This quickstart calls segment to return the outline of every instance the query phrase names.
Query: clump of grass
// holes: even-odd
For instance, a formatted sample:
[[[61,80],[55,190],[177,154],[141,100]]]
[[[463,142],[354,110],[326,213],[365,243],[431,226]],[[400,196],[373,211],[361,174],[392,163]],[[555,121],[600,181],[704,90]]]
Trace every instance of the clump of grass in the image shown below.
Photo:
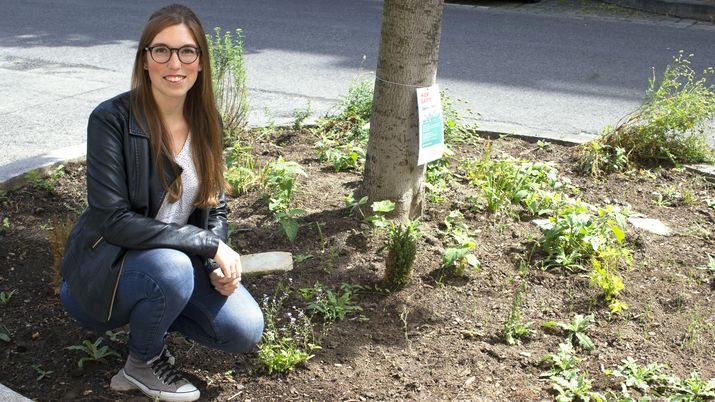
[[[623,154],[627,155],[629,161],[641,164],[657,162],[675,164],[707,162],[713,162],[715,154],[707,142],[704,134],[709,123],[715,116],[715,85],[708,84],[706,76],[712,75],[714,71],[712,67],[707,67],[700,78],[691,65],[692,54],[686,57],[681,50],[667,67],[660,80],[656,80],[655,76],[649,80],[649,87],[644,101],[636,111],[627,116],[614,128],[610,129],[598,139],[600,146],[587,145],[582,160],[582,165],[589,167],[592,174],[607,173],[615,167],[620,166]]]

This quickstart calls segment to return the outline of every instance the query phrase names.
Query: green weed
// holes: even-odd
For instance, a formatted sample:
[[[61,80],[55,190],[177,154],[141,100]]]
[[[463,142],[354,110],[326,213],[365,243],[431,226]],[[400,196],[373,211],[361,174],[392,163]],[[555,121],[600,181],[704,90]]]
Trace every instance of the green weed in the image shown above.
[[[33,370],[39,375],[36,377],[36,381],[40,381],[46,377],[49,377],[50,374],[54,373],[54,371],[44,370],[41,365],[37,364],[36,365],[32,365]]]
[[[265,175],[265,169],[261,169],[257,166],[254,158],[250,152],[251,147],[242,145],[239,141],[235,141],[232,146],[225,148],[225,153],[226,169],[224,176],[226,180],[232,188],[232,195],[236,196],[247,192],[261,185]]]
[[[640,107],[601,138],[603,143],[614,148],[623,148],[631,161],[642,163],[651,163],[655,161],[663,161],[677,164],[713,161],[713,151],[708,145],[704,135],[708,123],[715,115],[715,86],[707,84],[706,76],[714,74],[712,67],[707,68],[700,79],[690,65],[690,59],[693,55],[685,56],[681,50],[673,59],[673,63],[668,66],[660,80],[656,80],[655,76],[649,80],[649,87],[644,101]]]
[[[297,365],[305,363],[313,357],[313,352],[321,347],[315,337],[312,321],[301,309],[294,309],[294,313],[289,313],[284,317],[279,314],[284,302],[289,294],[284,292],[270,300],[267,296],[263,301],[263,307],[265,326],[263,336],[258,346],[258,358],[271,375],[273,372],[284,373],[293,370]]]
[[[573,343],[574,340],[584,349],[591,352],[595,347],[594,343],[586,333],[590,325],[594,320],[594,315],[586,315],[576,314],[570,323],[556,322],[551,321],[543,324],[543,326],[547,328],[556,326],[562,329],[566,334],[566,339],[569,343]]]
[[[311,107],[310,99],[304,109],[295,109],[293,112],[293,118],[294,118],[292,126],[293,130],[300,130],[304,127],[304,123],[306,119],[307,119],[312,115],[313,111]]]
[[[626,387],[635,388],[643,392],[648,392],[651,387],[660,388],[666,386],[669,378],[664,372],[665,366],[657,363],[649,364],[645,366],[640,366],[632,357],[628,357],[620,362],[623,364],[614,370],[606,370],[605,373],[616,377],[623,378]]]
[[[119,354],[108,346],[104,345],[100,347],[100,346],[104,338],[100,337],[93,343],[85,339],[81,345],[75,345],[64,348],[69,350],[82,352],[88,356],[81,357],[77,365],[82,368],[85,362],[95,362],[106,363],[105,359],[111,356],[119,357]]]
[[[675,376],[670,377],[669,393],[668,402],[702,402],[715,400],[715,378],[708,381],[701,379],[697,372],[693,372],[688,378],[681,379]]]
[[[351,285],[346,283],[342,283],[339,290],[334,292],[332,289],[324,289],[322,284],[318,282],[312,287],[299,289],[299,293],[307,300],[312,300],[308,305],[308,310],[315,314],[319,315],[327,322],[333,322],[345,319],[348,314],[352,314],[363,310],[361,306],[353,304],[351,300],[352,296],[358,292],[362,287],[358,285]]]
[[[13,290],[11,291],[6,293],[5,291],[0,292],[0,303],[3,305],[7,305],[10,301],[12,297],[17,291],[18,290]]]
[[[509,345],[521,344],[523,338],[528,338],[533,334],[529,327],[532,323],[521,323],[521,308],[523,301],[523,296],[527,288],[526,282],[522,282],[521,286],[518,287],[516,291],[513,299],[509,316],[505,322],[502,336],[505,342]]]

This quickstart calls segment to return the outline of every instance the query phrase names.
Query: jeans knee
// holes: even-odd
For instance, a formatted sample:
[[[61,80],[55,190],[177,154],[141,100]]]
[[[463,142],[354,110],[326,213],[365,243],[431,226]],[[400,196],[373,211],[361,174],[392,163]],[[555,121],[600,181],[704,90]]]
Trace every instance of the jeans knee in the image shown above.
[[[226,329],[226,333],[230,334],[228,339],[222,344],[222,350],[233,353],[245,353],[251,351],[260,341],[262,337],[264,328],[264,317],[262,311],[256,305],[256,308],[246,309],[240,312],[240,319],[232,322],[232,327]]]
[[[188,300],[193,292],[194,284],[194,268],[190,257],[186,254],[180,251],[171,249],[155,249],[145,251],[139,262],[142,271],[154,281],[157,286],[166,297],[171,298],[177,298],[181,300]]]

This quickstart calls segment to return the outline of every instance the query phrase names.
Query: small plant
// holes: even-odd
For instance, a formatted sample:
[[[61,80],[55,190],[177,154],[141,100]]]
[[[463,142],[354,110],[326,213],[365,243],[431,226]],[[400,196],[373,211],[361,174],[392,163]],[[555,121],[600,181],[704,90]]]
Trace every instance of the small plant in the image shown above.
[[[364,196],[359,199],[361,200],[355,200],[353,194],[349,194],[344,197],[345,202],[345,206],[349,209],[349,214],[354,216],[356,211],[360,213],[361,218],[365,218],[362,208],[368,201],[368,196]]]
[[[451,177],[449,166],[449,161],[444,157],[442,158],[427,164],[425,175],[425,187],[427,199],[431,202],[438,203],[444,200],[443,194],[448,190],[452,175]]]
[[[670,378],[669,395],[668,402],[702,402],[715,400],[715,378],[708,381],[701,379],[697,372],[693,372],[688,378],[681,379],[674,376]]]
[[[623,383],[626,387],[636,388],[642,392],[647,392],[653,386],[660,389],[666,385],[669,377],[663,371],[665,366],[657,363],[653,363],[645,366],[640,366],[632,357],[628,357],[620,362],[624,363],[615,370],[606,370],[606,374],[625,379]]]
[[[129,334],[128,333],[122,330],[116,331],[107,330],[106,332],[105,330],[105,335],[110,339],[108,340],[115,342],[119,341],[119,337],[125,335]]]
[[[32,367],[38,375],[36,379],[36,381],[40,381],[46,377],[49,377],[50,374],[54,373],[54,371],[50,371],[42,369],[42,366],[38,364],[39,365],[32,365]]]
[[[296,218],[306,213],[303,209],[290,208],[290,204],[295,190],[297,188],[295,180],[297,176],[306,176],[305,172],[301,166],[297,163],[292,161],[284,161],[281,157],[277,161],[270,163],[267,167],[267,172],[265,182],[266,191],[263,196],[268,199],[268,207],[270,212],[279,220],[280,224],[289,240],[293,242],[296,238],[299,226]]]
[[[225,155],[226,170],[223,175],[225,179],[231,187],[232,195],[236,196],[247,192],[260,185],[266,172],[258,167],[250,151],[251,147],[242,145],[239,141],[235,141],[232,146],[226,147],[224,151]]]
[[[628,308],[628,305],[618,299],[619,293],[624,287],[622,280],[611,266],[609,258],[603,262],[595,257],[592,261],[593,268],[590,274],[591,284],[599,287],[602,291],[603,299],[607,302],[612,313],[616,313]]]
[[[681,193],[671,186],[666,186],[652,193],[654,203],[659,206],[664,207],[674,207],[678,205],[683,199]]]
[[[625,172],[630,166],[626,152],[624,148],[616,146],[616,147],[602,143],[598,138],[581,146],[579,150],[581,154],[579,163],[581,171],[589,174],[596,179],[616,172]]]
[[[421,234],[419,230],[419,221],[415,220],[411,220],[404,224],[398,223],[393,223],[388,231],[388,241],[387,245],[388,253],[386,260],[385,282],[392,289],[401,289],[408,283],[411,277],[412,268],[416,255],[416,244],[417,240]]]
[[[265,327],[263,336],[258,346],[259,350],[258,355],[259,359],[267,369],[270,375],[274,372],[283,373],[293,370],[297,365],[305,363],[313,357],[312,353],[321,347],[315,338],[311,319],[299,308],[283,317],[280,313],[284,300],[288,297],[288,293],[284,292],[271,300],[267,296],[263,301],[263,309],[265,320]]]
[[[531,329],[529,327],[532,323],[521,323],[521,306],[523,302],[523,295],[526,291],[527,287],[526,282],[522,282],[521,286],[518,287],[515,293],[509,316],[504,325],[503,334],[504,341],[509,345],[516,345],[521,344],[522,339],[530,337],[532,333]]]
[[[592,351],[595,347],[594,343],[586,333],[590,325],[594,320],[594,315],[586,315],[576,314],[570,323],[556,322],[551,321],[543,324],[544,327],[550,327],[557,326],[566,332],[566,340],[573,344],[574,338],[580,347],[588,351]]]
[[[82,345],[75,345],[64,348],[68,350],[83,352],[88,356],[81,357],[77,365],[82,368],[85,362],[95,362],[106,363],[105,359],[111,356],[119,357],[120,355],[115,351],[105,345],[101,346],[103,339],[101,336],[93,343],[88,340],[83,341]]]
[[[305,120],[309,118],[312,115],[313,111],[311,108],[311,104],[310,99],[304,109],[294,109],[293,114],[294,119],[292,127],[295,130],[300,130],[303,128]]]
[[[7,305],[10,301],[12,297],[17,291],[18,290],[13,290],[11,291],[6,293],[5,291],[0,292],[0,303],[4,305]]]
[[[351,297],[358,291],[363,288],[361,286],[342,283],[339,291],[335,292],[329,289],[323,289],[323,285],[318,282],[311,288],[300,288],[299,293],[306,299],[313,299],[308,306],[308,310],[314,314],[318,314],[327,322],[333,322],[345,319],[347,315],[362,311],[362,307],[358,305],[352,304]]]
[[[214,36],[207,35],[214,94],[217,108],[221,114],[226,139],[233,138],[239,132],[247,126],[248,107],[248,89],[246,83],[246,72],[244,62],[244,50],[242,37],[240,28],[235,30],[235,37],[229,30],[221,34],[221,28],[217,27],[214,30]]]
[[[5,216],[2,220],[2,226],[3,228],[8,230],[11,229],[12,226],[10,222],[9,217]]]
[[[395,202],[388,200],[383,200],[372,203],[371,208],[375,214],[365,218],[366,223],[370,224],[373,228],[384,229],[390,225],[391,221],[383,215],[393,211],[395,207]]]
[[[467,268],[470,267],[476,271],[481,267],[481,263],[475,255],[471,253],[471,250],[476,247],[476,243],[465,241],[457,246],[448,248],[444,251],[442,263],[442,267],[454,276],[466,276]]]
[[[545,355],[542,359],[542,361],[549,369],[546,371],[541,373],[541,377],[546,377],[550,378],[558,376],[565,378],[573,378],[579,373],[578,364],[581,360],[576,356],[575,356],[572,344],[569,342],[559,344],[559,348],[558,353],[554,355],[550,354]]]

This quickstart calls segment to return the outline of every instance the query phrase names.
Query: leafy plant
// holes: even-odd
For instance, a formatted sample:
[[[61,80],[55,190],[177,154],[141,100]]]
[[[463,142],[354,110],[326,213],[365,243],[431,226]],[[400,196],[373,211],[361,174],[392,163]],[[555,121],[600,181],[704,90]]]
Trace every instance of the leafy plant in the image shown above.
[[[277,217],[286,235],[291,242],[295,241],[299,227],[296,217],[306,213],[301,209],[290,208],[290,204],[296,187],[295,180],[298,175],[306,176],[305,172],[301,166],[297,163],[292,161],[284,161],[281,157],[278,160],[270,163],[267,167],[267,172],[265,180],[266,193],[263,194],[268,200],[268,207],[270,212]]]
[[[623,255],[625,259],[631,254],[623,242],[625,237],[626,218],[629,212],[618,207],[608,205],[603,208],[595,208],[598,214],[593,214],[589,206],[578,201],[562,203],[556,211],[554,216],[548,217],[552,227],[545,229],[539,244],[547,254],[546,267],[561,266],[569,270],[582,269],[582,263],[586,258],[603,253],[610,249],[615,249],[617,254]]]
[[[383,215],[393,211],[395,207],[395,202],[388,200],[383,200],[381,201],[373,202],[371,206],[372,209],[375,214],[365,218],[365,221],[372,226],[376,228],[383,229],[390,225],[391,221]]]
[[[100,337],[93,343],[85,339],[81,345],[75,345],[64,348],[68,350],[83,352],[88,356],[81,357],[77,365],[82,368],[85,362],[95,362],[106,363],[105,359],[111,356],[119,357],[119,354],[108,346],[104,345],[100,347],[104,338]]]
[[[713,67],[708,67],[699,79],[690,65],[690,59],[693,55],[685,56],[681,50],[673,59],[672,63],[666,68],[661,79],[656,81],[655,75],[649,82],[649,87],[644,101],[638,109],[624,119],[613,129],[603,136],[601,142],[614,148],[623,148],[631,161],[641,162],[666,161],[676,164],[713,161],[713,151],[708,145],[704,135],[708,123],[715,115],[715,86],[707,84],[707,76],[713,74]]]
[[[267,369],[270,375],[274,372],[283,373],[293,370],[297,365],[304,363],[311,359],[315,350],[321,348],[315,337],[312,321],[301,309],[295,309],[295,317],[292,313],[282,318],[279,313],[288,294],[283,292],[271,300],[267,296],[263,301],[263,309],[265,320],[265,327],[263,336],[258,346],[258,358]]]
[[[715,400],[715,378],[708,381],[701,379],[697,372],[693,372],[688,378],[681,379],[674,376],[670,380],[668,402],[702,402]]]
[[[355,293],[361,289],[361,286],[342,283],[339,290],[335,292],[329,289],[324,289],[322,284],[318,282],[311,288],[300,288],[299,293],[306,299],[312,299],[308,306],[308,310],[315,314],[322,316],[325,321],[330,322],[343,320],[349,314],[362,311],[362,307],[358,305],[352,304],[351,298]]]
[[[12,297],[17,291],[18,290],[13,290],[11,291],[6,293],[5,291],[0,292],[0,303],[4,305],[7,305],[10,301]]]
[[[110,339],[108,340],[115,342],[119,341],[119,337],[125,335],[129,334],[128,333],[122,330],[116,331],[107,330],[106,332],[105,330],[105,335]]]
[[[464,276],[468,267],[477,270],[481,267],[481,263],[479,260],[471,251],[476,245],[475,243],[465,242],[456,247],[450,247],[445,250],[443,255],[442,266],[445,269],[455,276]]]
[[[361,208],[366,204],[368,200],[368,196],[364,196],[359,199],[361,200],[355,200],[353,194],[349,194],[344,197],[345,201],[345,205],[349,210],[350,215],[354,215],[356,211],[359,212],[360,215],[364,220],[365,216]]]
[[[623,147],[613,146],[603,143],[598,138],[581,145],[579,149],[581,154],[579,162],[581,171],[589,174],[595,178],[599,178],[603,176],[617,172],[623,172],[627,170],[630,165],[626,151]]]
[[[36,379],[36,381],[40,381],[51,374],[55,372],[42,369],[41,365],[37,364],[36,365],[32,365],[32,367],[38,375]]]
[[[217,26],[214,30],[214,36],[206,35],[208,44],[214,95],[217,108],[221,114],[226,138],[234,137],[237,133],[245,128],[247,124],[248,106],[248,89],[246,83],[246,71],[244,63],[244,50],[241,29],[236,29],[233,36],[229,30],[221,34],[221,28]]]
[[[586,333],[590,325],[594,320],[594,315],[586,315],[576,314],[570,323],[556,322],[551,321],[543,324],[544,327],[551,327],[556,326],[562,329],[566,334],[566,338],[568,342],[573,343],[574,338],[580,347],[591,352],[595,347],[594,343]]]
[[[593,268],[590,274],[591,284],[599,287],[602,291],[602,295],[605,301],[609,303],[609,307],[612,313],[616,313],[628,308],[628,305],[618,299],[619,293],[624,287],[622,280],[608,261],[612,260],[606,259],[604,263],[595,257],[592,261]]]
[[[388,253],[386,260],[385,280],[388,286],[393,289],[398,289],[402,288],[409,282],[412,272],[412,268],[416,255],[416,244],[417,240],[421,234],[419,230],[419,221],[415,220],[411,220],[403,224],[401,223],[393,223],[388,231],[388,241],[387,245]]]
[[[425,187],[427,199],[431,202],[438,203],[443,201],[444,199],[443,195],[447,190],[452,177],[449,168],[449,161],[444,157],[427,164],[425,175]],[[445,151],[446,156],[452,151]]]
[[[5,216],[2,220],[2,227],[5,229],[11,229],[12,226],[10,222],[9,217]]]
[[[643,366],[638,365],[637,361],[631,357],[627,357],[617,369],[613,370],[606,370],[606,374],[625,379],[623,383],[626,387],[635,388],[643,392],[647,392],[652,386],[659,388],[666,386],[669,378],[663,371],[666,366],[656,363],[654,363]]]
[[[565,378],[573,378],[579,373],[578,364],[580,360],[574,353],[572,343],[568,342],[559,344],[559,349],[557,354],[548,354],[543,357],[542,361],[549,369],[541,374],[542,377],[552,377],[559,376]]]

